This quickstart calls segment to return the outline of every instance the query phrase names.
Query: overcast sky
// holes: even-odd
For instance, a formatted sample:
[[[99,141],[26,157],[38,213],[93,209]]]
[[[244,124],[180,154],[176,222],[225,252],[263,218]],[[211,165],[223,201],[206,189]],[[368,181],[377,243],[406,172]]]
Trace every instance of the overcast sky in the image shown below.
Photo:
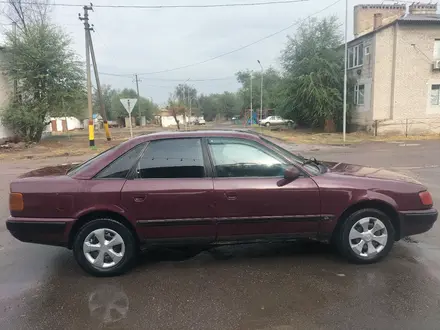
[[[285,46],[287,34],[294,35],[296,26],[245,49],[199,65],[160,74],[146,74],[196,63],[241,47],[289,26],[293,23],[303,20],[338,0],[310,0],[305,2],[250,7],[154,9],[110,8],[95,8],[90,14],[90,23],[94,25],[96,32],[92,35],[100,73],[127,74],[137,73],[141,76],[140,95],[151,97],[158,104],[164,103],[177,84],[191,78],[190,83],[200,92],[207,93],[229,91],[234,91],[239,87],[234,76],[235,72],[246,69],[259,70],[258,58],[265,67],[278,66],[281,49]],[[83,57],[84,53],[84,32],[82,24],[78,19],[78,13],[83,11],[81,7],[61,7],[55,6],[52,13],[53,20],[63,27],[68,34],[72,36],[74,49]],[[137,5],[206,4],[229,3],[260,2],[265,0],[95,0],[94,5],[112,4]],[[130,77],[118,77],[101,74],[101,83],[110,84],[116,88],[135,88],[134,80]],[[314,17],[337,15],[343,24],[345,0],[340,0],[335,4]],[[349,35],[352,36],[352,19],[353,5],[370,1],[350,1],[349,14]],[[84,4],[88,1],[72,0],[56,0],[60,3]],[[226,78],[221,80],[195,81],[191,80]],[[3,17],[1,22],[6,23]]]

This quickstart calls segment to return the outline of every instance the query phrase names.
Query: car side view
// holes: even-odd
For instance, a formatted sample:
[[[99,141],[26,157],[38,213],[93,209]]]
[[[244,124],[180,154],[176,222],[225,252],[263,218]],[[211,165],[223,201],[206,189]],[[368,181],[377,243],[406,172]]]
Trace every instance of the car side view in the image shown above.
[[[69,170],[65,167],[46,168],[27,173],[10,184],[10,216],[7,221],[7,229],[20,241],[60,246],[72,249],[77,262],[85,271],[96,276],[110,276],[124,273],[133,265],[140,250],[156,246],[184,247],[189,246],[208,247],[223,244],[284,241],[300,239],[312,239],[335,244],[342,255],[350,261],[358,263],[370,263],[378,261],[387,255],[395,242],[403,237],[424,232],[432,227],[437,218],[430,193],[417,181],[401,174],[357,165],[323,162],[293,154],[261,135],[238,131],[194,131],[157,133],[133,138]]]

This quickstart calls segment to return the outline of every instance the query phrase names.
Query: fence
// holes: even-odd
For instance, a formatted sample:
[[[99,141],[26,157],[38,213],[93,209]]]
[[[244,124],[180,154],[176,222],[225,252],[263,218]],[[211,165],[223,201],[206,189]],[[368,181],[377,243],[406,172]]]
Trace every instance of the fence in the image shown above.
[[[407,118],[403,119],[383,120],[375,120],[372,125],[374,134],[375,136],[380,135],[393,135],[393,134],[406,136],[417,135],[440,134],[440,117],[436,117],[434,118]]]

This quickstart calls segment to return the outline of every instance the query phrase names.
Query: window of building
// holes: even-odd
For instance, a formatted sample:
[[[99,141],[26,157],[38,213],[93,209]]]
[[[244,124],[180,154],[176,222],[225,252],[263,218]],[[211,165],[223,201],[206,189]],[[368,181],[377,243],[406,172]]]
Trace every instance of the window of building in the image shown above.
[[[213,138],[208,141],[210,152],[212,156],[216,172],[217,177],[277,177],[284,175],[285,162],[264,148],[239,139]]]
[[[354,92],[354,104],[357,105],[363,105],[364,103],[364,96],[365,86],[363,85],[355,85]]]
[[[189,139],[171,139],[154,141],[149,144],[144,154],[140,160],[137,170],[138,178],[201,178],[205,176],[202,147],[200,139]]]
[[[348,68],[353,68],[361,66],[363,63],[363,44],[359,44],[357,45],[349,48],[348,51]]]
[[[367,46],[365,48],[365,55],[369,55],[370,53],[370,48],[371,47]]]
[[[434,60],[440,60],[440,40],[436,39],[434,43],[434,55],[433,53]]]
[[[431,105],[440,105],[440,84],[433,84],[431,87]]]
[[[139,158],[140,154],[145,146],[146,144],[142,143],[131,149],[118,158],[96,175],[96,178],[103,179],[125,179],[127,176],[130,170],[134,165]]]

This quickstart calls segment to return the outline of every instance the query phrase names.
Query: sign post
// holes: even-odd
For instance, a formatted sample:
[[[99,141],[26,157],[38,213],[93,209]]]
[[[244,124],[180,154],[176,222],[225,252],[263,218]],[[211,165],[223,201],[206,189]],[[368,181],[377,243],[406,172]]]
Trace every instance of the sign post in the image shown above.
[[[137,99],[133,99],[123,98],[125,99],[120,99],[120,101],[124,107],[127,112],[129,116],[130,128],[130,134],[131,138],[133,137],[132,124],[131,113],[137,101]]]

